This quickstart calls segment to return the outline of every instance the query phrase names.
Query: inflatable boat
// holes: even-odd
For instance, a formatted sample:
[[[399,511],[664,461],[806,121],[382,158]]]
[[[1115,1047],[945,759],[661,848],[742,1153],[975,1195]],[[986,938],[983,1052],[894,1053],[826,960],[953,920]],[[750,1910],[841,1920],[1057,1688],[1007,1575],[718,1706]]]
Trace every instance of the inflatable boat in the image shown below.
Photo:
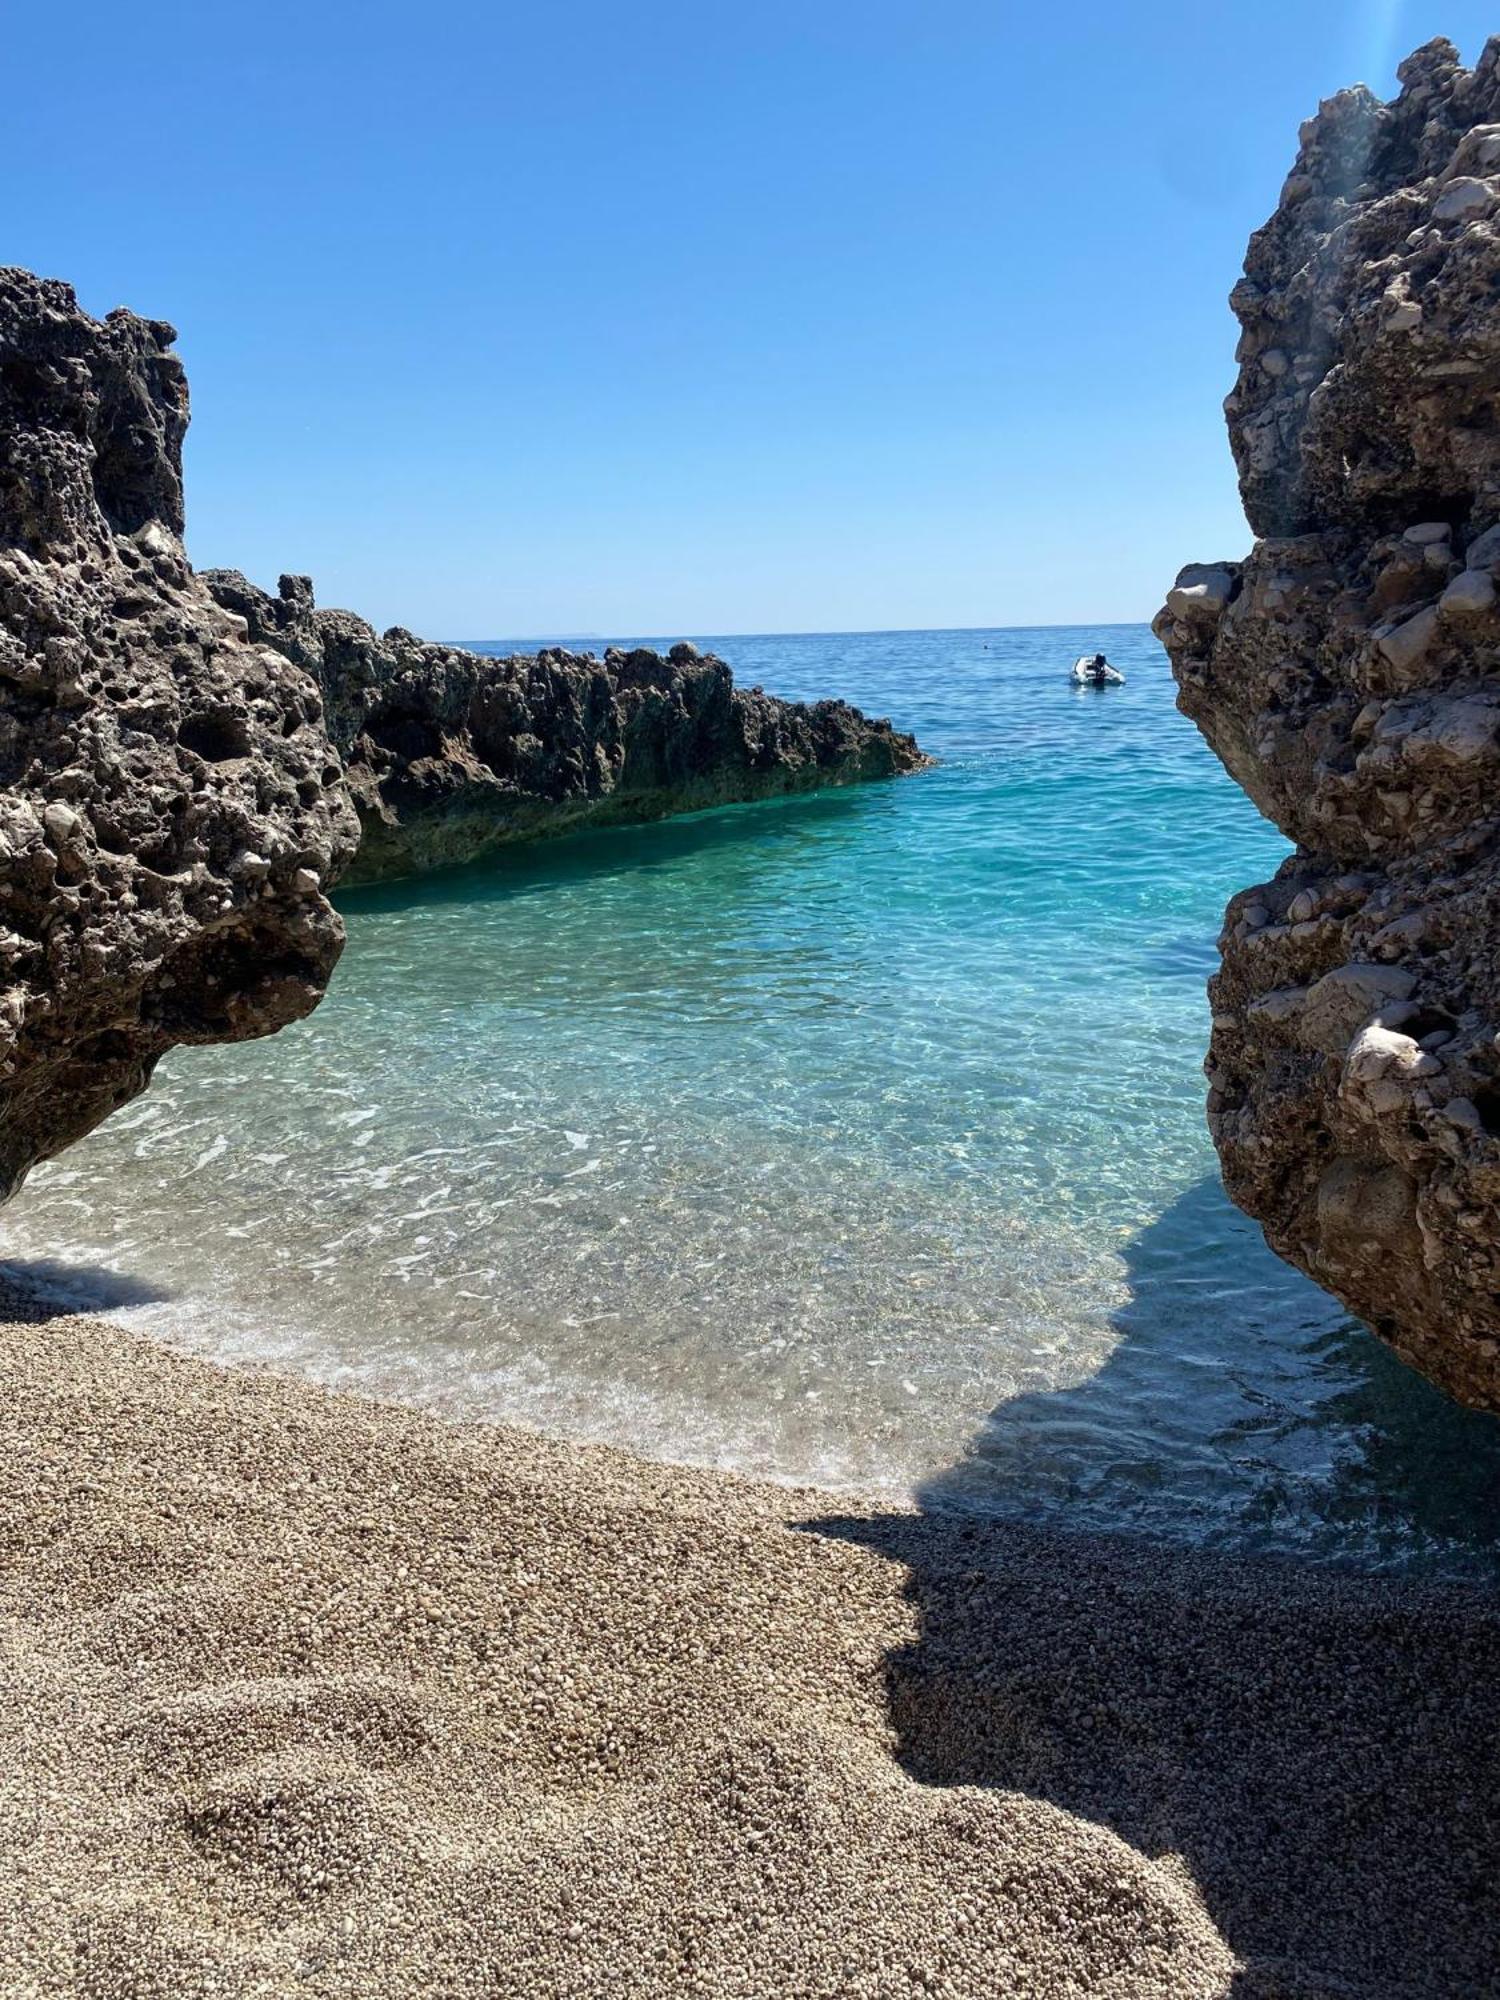
[[[1080,656],[1073,665],[1071,678],[1076,685],[1102,687],[1124,685],[1125,675],[1106,661],[1102,655],[1094,656]]]

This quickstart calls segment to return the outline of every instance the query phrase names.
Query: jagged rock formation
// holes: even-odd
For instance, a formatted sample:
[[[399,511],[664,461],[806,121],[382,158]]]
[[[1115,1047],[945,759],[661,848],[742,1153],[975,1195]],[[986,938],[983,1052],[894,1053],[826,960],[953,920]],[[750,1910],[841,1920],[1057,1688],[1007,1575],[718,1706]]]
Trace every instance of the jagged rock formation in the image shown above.
[[[285,575],[274,599],[231,570],[202,573],[220,604],[246,620],[253,639],[277,647],[316,676],[323,693],[330,731],[344,759],[362,830],[360,848],[345,880],[364,882],[455,864],[508,842],[591,822],[648,819],[699,808],[896,775],[926,763],[913,739],[837,700],[805,706],[737,687],[725,662],[680,644],[665,658],[650,650],[607,651],[602,660],[557,649],[500,659],[424,642],[397,627],[381,635],[349,612],[315,610],[309,579]]]
[[[316,1006],[342,947],[342,926],[323,892],[344,874],[361,881],[462,861],[500,842],[594,818],[631,819],[911,770],[925,762],[912,740],[836,701],[804,707],[735,688],[728,667],[689,648],[582,658],[560,652],[500,661],[372,629],[348,613],[316,611],[307,579],[287,577],[273,600],[231,571],[196,576],[183,555],[182,445],[189,398],[171,327],[117,310],[101,323],[82,312],[69,286],[0,268],[0,1201],[36,1161],[59,1151],[144,1088],[157,1059],[175,1043],[240,1039],[273,1031]]]
[[[183,559],[180,449],[188,417],[187,387],[169,326],[115,311],[101,324],[81,311],[69,286],[0,269],[0,1199],[14,1190],[34,1161],[59,1151],[143,1088],[157,1059],[174,1043],[240,1039],[268,1032],[307,1013],[319,999],[342,946],[342,926],[321,890],[352,854],[357,831],[314,681],[216,604]]]
[[[1271,883],[1236,896],[1227,913],[1213,998],[1209,1115],[1229,1190],[1283,1254],[1337,1294],[1410,1360],[1463,1401],[1500,1409],[1500,422],[1500,39],[1470,73],[1447,41],[1429,44],[1402,66],[1400,98],[1384,106],[1361,88],[1337,96],[1310,121],[1276,215],[1254,238],[1232,302],[1243,327],[1239,380],[1225,407],[1255,545],[1247,560],[1184,570],[1155,626],[1171,656],[1183,707],[1249,795],[1299,846]]]

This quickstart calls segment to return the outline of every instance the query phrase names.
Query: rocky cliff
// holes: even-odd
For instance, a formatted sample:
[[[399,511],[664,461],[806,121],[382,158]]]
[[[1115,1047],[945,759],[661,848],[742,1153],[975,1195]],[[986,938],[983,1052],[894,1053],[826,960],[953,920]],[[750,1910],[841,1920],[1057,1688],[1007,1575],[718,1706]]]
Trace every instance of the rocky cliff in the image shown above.
[[[790,704],[735,687],[728,667],[691,649],[493,660],[315,609],[307,579],[286,577],[274,600],[231,571],[196,576],[184,558],[181,453],[189,398],[171,327],[118,310],[99,323],[81,310],[67,285],[0,268],[0,1200],[37,1160],[61,1150],[142,1089],[159,1057],[175,1043],[242,1039],[272,1031],[315,1007],[342,948],[342,926],[323,892],[342,876],[364,881],[467,859],[500,842],[595,818],[629,819],[894,774],[925,763],[912,740],[840,703]]]
[[[465,861],[508,841],[606,820],[642,820],[698,808],[896,775],[926,762],[912,739],[836,700],[805,706],[737,687],[726,663],[681,644],[664,657],[650,650],[607,651],[602,659],[551,649],[532,656],[494,658],[418,640],[398,627],[380,635],[350,612],[316,610],[309,579],[285,575],[274,599],[234,571],[209,571],[203,578],[221,606],[244,618],[254,640],[276,647],[317,677],[331,732],[344,759],[363,834],[347,881],[371,881]]]
[[[169,326],[118,311],[99,323],[80,310],[68,286],[0,269],[0,1198],[14,1190],[32,1163],[61,1149],[143,1088],[160,1055],[175,1043],[237,1039],[270,1032],[316,1005],[341,949],[343,930],[322,889],[351,856],[358,831],[313,679],[215,602],[184,560],[180,450],[188,416],[187,387]]]
[[[1470,72],[1443,40],[1424,47],[1400,69],[1401,95],[1385,105],[1360,88],[1330,100],[1308,124],[1276,214],[1254,238],[1232,303],[1242,325],[1239,379],[1225,410],[1255,544],[1247,560],[1185,569],[1156,622],[1177,674],[1179,702],[1253,800],[1298,846],[1272,882],[1236,895],[1227,913],[1213,998],[1209,1117],[1229,1190],[1279,1251],[1338,1295],[1416,1365],[1465,1402],[1500,1409],[1500,421],[1500,39]]]

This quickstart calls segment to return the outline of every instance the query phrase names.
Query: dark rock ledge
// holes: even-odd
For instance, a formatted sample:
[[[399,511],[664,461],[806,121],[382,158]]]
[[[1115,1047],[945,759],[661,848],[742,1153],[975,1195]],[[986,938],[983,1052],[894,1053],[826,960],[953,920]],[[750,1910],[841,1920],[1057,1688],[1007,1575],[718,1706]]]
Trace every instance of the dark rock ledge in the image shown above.
[[[289,578],[273,601],[232,573],[197,576],[184,557],[181,455],[189,397],[171,326],[117,310],[100,323],[82,311],[68,285],[0,267],[0,1200],[15,1190],[32,1164],[63,1149],[144,1088],[159,1057],[174,1044],[257,1037],[308,1013],[320,999],[342,948],[343,927],[325,892],[341,878],[366,880],[466,859],[495,844],[594,818],[636,818],[910,771],[925,762],[913,741],[839,703],[790,704],[735,688],[728,667],[685,648],[583,659],[557,652],[502,662],[372,629],[345,612],[316,612],[306,580]]]
[[[1271,882],[1238,894],[1228,908],[1213,999],[1209,1118],[1229,1191],[1282,1254],[1328,1287],[1422,1370],[1464,1402],[1500,1410],[1500,306],[1500,38],[1469,72],[1446,40],[1430,43],[1401,67],[1401,96],[1385,105],[1361,88],[1334,97],[1307,125],[1277,212],[1253,239],[1233,304],[1242,325],[1239,380],[1225,407],[1255,544],[1247,560],[1184,570],[1156,623],[1179,681],[1179,702],[1254,801],[1299,847]]]
[[[647,820],[679,812],[900,775],[927,763],[913,739],[841,702],[792,703],[736,686],[726,662],[683,644],[663,656],[649,650],[607,650],[602,659],[555,649],[500,659],[421,641],[398,627],[381,634],[347,611],[315,609],[309,579],[284,575],[274,599],[232,571],[205,571],[201,577],[220,605],[243,620],[250,639],[276,647],[312,674],[322,691],[330,734],[343,760],[362,831],[358,853],[343,879],[362,883],[464,862],[500,845],[589,823]]]

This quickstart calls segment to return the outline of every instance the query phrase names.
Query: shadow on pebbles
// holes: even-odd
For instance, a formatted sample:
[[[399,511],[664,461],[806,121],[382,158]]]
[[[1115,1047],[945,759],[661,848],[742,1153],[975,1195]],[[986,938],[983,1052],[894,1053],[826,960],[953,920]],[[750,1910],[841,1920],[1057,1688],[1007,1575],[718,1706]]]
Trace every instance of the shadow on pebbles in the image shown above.
[[[1317,1922],[1330,1871],[1271,1835],[1263,1790],[1236,1821],[1236,1788],[1254,1791],[1255,1733],[1291,1711],[1229,1698],[1267,1659],[1254,1643],[1188,1659],[1226,1680],[1216,1700],[1241,1718],[1223,1773],[1196,1730],[1216,1708],[1169,1675],[1156,1698],[1131,1667],[1144,1621],[1187,1641],[1213,1567],[899,1513],[830,1518],[828,1499],[339,1397],[295,1381],[183,1359],[101,1322],[17,1320],[5,1328],[0,1437],[5,1754],[0,1763],[0,1991],[18,1995],[624,1996],[1117,1996],[1478,1994],[1494,1932],[1494,1852],[1464,1857],[1495,1830],[1494,1808],[1454,1800],[1453,1854],[1414,1851],[1341,1886],[1334,1924]],[[1260,1605],[1283,1648],[1358,1650],[1345,1586],[1241,1566],[1236,1599],[1252,1633]],[[1417,1733],[1367,1745],[1370,1783],[1409,1752],[1429,1761],[1437,1805],[1475,1722],[1445,1679],[1431,1702],[1409,1658]],[[1354,1942],[1361,1896],[1376,1927],[1398,1865],[1440,1926],[1386,1983]],[[1294,1761],[1267,1744],[1273,1782],[1317,1788],[1319,1729],[1347,1745],[1335,1676],[1312,1673]],[[1480,1603],[1454,1611],[1475,1714],[1498,1685],[1500,1620]],[[1228,1842],[1252,1835],[1266,1844],[1258,1901],[1255,1854],[1236,1853],[1231,1894],[1204,1819]],[[1396,1834],[1445,1841],[1426,1803]],[[1080,1761],[1058,1751],[1076,1733],[1094,1747]],[[1104,1587],[1123,1563],[1132,1591]]]

